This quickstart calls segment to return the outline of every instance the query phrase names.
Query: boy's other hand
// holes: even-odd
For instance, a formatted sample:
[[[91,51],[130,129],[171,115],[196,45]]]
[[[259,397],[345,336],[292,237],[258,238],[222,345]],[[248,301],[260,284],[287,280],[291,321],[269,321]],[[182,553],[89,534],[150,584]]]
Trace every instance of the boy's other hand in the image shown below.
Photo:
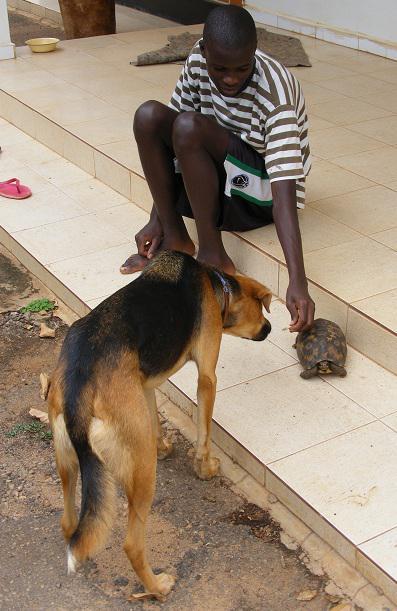
[[[309,294],[306,282],[302,282],[290,281],[287,291],[286,298],[286,306],[290,313],[291,317],[291,322],[289,326],[289,332],[297,332],[310,329],[314,319],[315,305]]]

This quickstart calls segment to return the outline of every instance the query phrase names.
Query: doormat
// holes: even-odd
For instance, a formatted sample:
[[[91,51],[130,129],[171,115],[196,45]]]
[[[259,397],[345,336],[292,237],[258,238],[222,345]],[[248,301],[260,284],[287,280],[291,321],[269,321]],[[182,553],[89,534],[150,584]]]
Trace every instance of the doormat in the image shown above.
[[[263,28],[257,28],[258,44],[258,49],[273,57],[285,66],[290,67],[301,66],[310,67],[311,63],[304,49],[300,40],[291,36],[278,34],[270,32]],[[136,62],[132,62],[138,66],[156,64],[176,62],[181,62],[186,59],[190,51],[199,38],[199,34],[192,34],[187,31],[179,35],[168,36],[169,43],[164,47],[160,49],[144,53],[139,55]]]

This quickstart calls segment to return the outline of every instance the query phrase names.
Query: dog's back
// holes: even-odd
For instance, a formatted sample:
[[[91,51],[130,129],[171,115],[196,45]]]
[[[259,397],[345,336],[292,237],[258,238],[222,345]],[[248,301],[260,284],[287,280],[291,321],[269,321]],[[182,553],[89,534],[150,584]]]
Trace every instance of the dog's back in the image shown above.
[[[128,486],[132,471],[136,472],[131,444],[146,445],[145,451],[135,452],[138,457],[157,450],[151,443],[150,417],[147,412],[141,380],[154,377],[172,368],[186,349],[200,323],[200,296],[202,280],[201,268],[194,259],[180,253],[168,252],[161,255],[134,281],[107,299],[89,314],[72,325],[65,339],[57,367],[52,377],[49,395],[49,413],[54,436],[57,464],[64,488],[73,498],[78,463],[80,467],[82,483],[81,517],[77,520],[73,503],[66,504],[62,524],[65,536],[69,541],[69,570],[73,571],[76,560],[83,561],[104,543],[113,513],[113,477]],[[139,465],[140,473],[144,475],[145,465]],[[155,464],[156,458],[151,457],[147,462]]]

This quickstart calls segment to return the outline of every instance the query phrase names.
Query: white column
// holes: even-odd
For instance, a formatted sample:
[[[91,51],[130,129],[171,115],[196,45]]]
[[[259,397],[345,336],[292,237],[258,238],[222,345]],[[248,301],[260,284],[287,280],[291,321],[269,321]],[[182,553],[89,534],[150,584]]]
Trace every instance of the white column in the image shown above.
[[[0,0],[0,60],[15,58],[15,45],[11,41],[10,36],[8,15],[7,8],[7,4],[6,0]]]

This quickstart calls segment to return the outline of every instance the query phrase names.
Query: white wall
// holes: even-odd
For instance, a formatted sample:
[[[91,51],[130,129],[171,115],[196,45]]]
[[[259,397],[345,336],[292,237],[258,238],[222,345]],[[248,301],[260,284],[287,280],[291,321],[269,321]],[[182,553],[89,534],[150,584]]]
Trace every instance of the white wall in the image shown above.
[[[301,20],[316,27],[322,26],[329,29],[344,30],[353,35],[375,41],[397,45],[397,0],[246,0],[246,8],[251,11],[255,19],[259,21],[261,13],[276,16]],[[270,23],[272,19],[264,17],[263,23]]]
[[[15,57],[15,49],[13,44],[11,43],[10,36],[7,7],[6,0],[0,0],[0,60],[6,59],[10,59]]]

